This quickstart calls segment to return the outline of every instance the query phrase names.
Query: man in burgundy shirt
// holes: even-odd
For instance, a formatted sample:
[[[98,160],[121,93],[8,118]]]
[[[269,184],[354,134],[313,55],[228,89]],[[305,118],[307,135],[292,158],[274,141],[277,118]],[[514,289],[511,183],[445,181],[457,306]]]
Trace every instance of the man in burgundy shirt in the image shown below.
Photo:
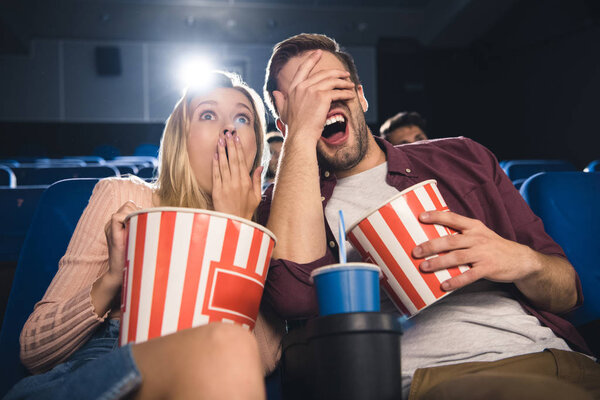
[[[450,138],[395,147],[372,136],[364,119],[367,103],[352,58],[340,50],[336,42],[322,35],[301,34],[276,45],[268,67],[265,96],[285,139],[276,183],[266,192],[259,210],[259,218],[278,238],[265,290],[266,301],[285,319],[311,318],[317,315],[316,299],[309,277],[312,269],[337,262],[337,242],[331,231],[327,208],[329,202],[356,210],[378,201],[371,194],[386,196],[428,179],[436,179],[451,212],[426,212],[420,215],[421,222],[442,224],[460,233],[426,242],[413,249],[413,256],[422,260],[421,269],[430,272],[458,265],[470,264],[472,269],[441,284],[447,292],[470,286],[453,294],[414,317],[415,328],[405,333],[402,346],[403,383],[407,389],[418,377],[419,384],[411,386],[410,398],[417,398],[426,392],[454,390],[457,396],[488,396],[490,392],[472,393],[473,384],[492,392],[515,390],[520,394],[525,388],[534,392],[549,389],[555,397],[581,389],[564,382],[570,381],[599,396],[600,388],[591,383],[600,378],[599,367],[588,358],[571,350],[587,351],[585,344],[571,325],[555,315],[569,310],[582,302],[579,278],[559,247],[544,231],[542,223],[531,211],[502,171],[493,155],[482,146],[466,138]],[[556,366],[563,357],[574,357],[594,378],[585,382],[559,375]],[[507,357],[511,357],[509,372],[534,372],[549,365],[554,368],[552,377],[538,375],[536,383],[507,375],[505,369]],[[445,322],[460,333],[445,336],[439,321],[448,314],[453,317]],[[343,196],[341,190],[358,183],[365,190],[353,192],[356,196]],[[444,345],[419,342],[418,338],[434,334]],[[476,332],[468,345],[457,343],[456,337],[467,335]],[[471,373],[474,364],[480,371],[482,362],[486,363],[486,377]],[[464,309],[475,302],[478,306],[465,317]],[[455,379],[468,373],[470,378],[459,385]],[[427,257],[443,252],[447,254],[425,261]],[[445,340],[453,350],[445,354]],[[544,353],[546,346],[560,349]],[[489,373],[500,374],[489,382]],[[497,308],[503,311],[496,316],[492,312]],[[369,198],[370,203],[361,202],[362,197]]]

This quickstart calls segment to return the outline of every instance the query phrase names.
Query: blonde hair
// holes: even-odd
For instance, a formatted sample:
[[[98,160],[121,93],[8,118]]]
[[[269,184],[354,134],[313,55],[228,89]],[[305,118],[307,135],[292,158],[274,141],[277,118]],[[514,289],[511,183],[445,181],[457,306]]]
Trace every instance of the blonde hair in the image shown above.
[[[265,110],[262,101],[256,92],[242,81],[238,75],[220,71],[213,71],[210,85],[200,88],[188,88],[175,106],[173,111],[167,120],[160,144],[158,163],[158,174],[154,184],[161,206],[189,207],[213,210],[212,196],[201,189],[198,184],[189,160],[187,148],[187,142],[192,114],[190,103],[196,97],[208,93],[217,88],[232,88],[244,94],[251,103],[254,116],[254,128],[257,152],[252,166],[251,173],[261,164],[263,154],[265,127]]]

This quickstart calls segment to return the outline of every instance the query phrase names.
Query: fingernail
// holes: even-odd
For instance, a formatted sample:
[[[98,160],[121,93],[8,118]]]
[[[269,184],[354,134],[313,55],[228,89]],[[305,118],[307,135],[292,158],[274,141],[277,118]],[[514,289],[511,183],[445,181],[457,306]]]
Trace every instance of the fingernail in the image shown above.
[[[413,251],[413,252],[416,256],[420,256],[423,252],[422,248],[419,246],[417,246]]]
[[[225,142],[223,138],[219,138],[218,144],[221,146],[224,146],[225,144]]]
[[[450,290],[450,284],[446,281],[444,281],[441,285],[442,289],[448,291],[446,290]]]
[[[235,136],[234,137],[234,141],[239,143],[241,140],[239,136],[237,135]]]
[[[430,214],[426,212],[422,213],[421,213],[420,217],[423,221],[431,219],[430,218]]]
[[[427,261],[425,261],[421,263],[421,269],[424,270],[428,270],[429,268],[429,262]]]
[[[232,136],[230,132],[226,132],[225,135],[227,138],[227,139],[231,139]]]

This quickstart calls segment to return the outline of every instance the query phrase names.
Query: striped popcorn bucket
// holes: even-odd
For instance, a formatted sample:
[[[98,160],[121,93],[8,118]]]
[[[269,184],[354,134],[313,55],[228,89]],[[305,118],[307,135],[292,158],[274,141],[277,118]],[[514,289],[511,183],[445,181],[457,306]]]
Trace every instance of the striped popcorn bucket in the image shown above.
[[[456,233],[454,231],[438,224],[423,224],[417,218],[421,212],[434,210],[449,211],[439,191],[435,180],[427,180],[407,188],[380,207],[368,213],[355,224],[348,229],[348,239],[361,255],[364,261],[380,265],[384,274],[381,284],[384,290],[396,306],[404,315],[413,316],[420,311],[450,293],[441,289],[441,283],[468,270],[467,266],[454,267],[432,273],[422,273],[419,267],[422,260],[412,258],[412,250],[418,245],[429,240]],[[439,256],[435,255],[426,259]]]
[[[263,227],[250,221],[227,214],[212,211],[183,208],[164,207],[137,211],[128,216],[128,235],[126,263],[124,268],[121,307],[120,345],[143,342],[153,338],[213,322],[236,323],[252,331],[257,317],[271,255],[275,242],[275,236]]]

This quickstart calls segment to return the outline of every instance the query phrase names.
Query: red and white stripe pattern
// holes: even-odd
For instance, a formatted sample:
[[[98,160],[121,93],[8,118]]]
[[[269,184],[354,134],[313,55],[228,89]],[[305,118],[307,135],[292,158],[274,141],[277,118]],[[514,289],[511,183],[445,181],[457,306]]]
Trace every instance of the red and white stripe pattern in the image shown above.
[[[374,263],[380,266],[384,274],[382,286],[399,310],[405,315],[412,316],[421,310],[449,293],[441,290],[441,282],[469,270],[465,265],[431,273],[421,273],[419,266],[422,260],[412,258],[412,250],[418,245],[428,240],[456,233],[450,229],[439,225],[423,224],[419,222],[418,215],[424,211],[436,210],[449,211],[434,180],[429,180],[418,184],[408,189],[358,223],[348,235],[349,240],[361,255],[364,261]]]
[[[143,342],[153,338],[216,321],[239,324],[250,330],[254,328],[263,291],[274,240],[266,231],[240,221],[208,213],[202,213],[151,210],[132,216],[129,220],[129,234],[126,264],[122,291],[120,345]]]

